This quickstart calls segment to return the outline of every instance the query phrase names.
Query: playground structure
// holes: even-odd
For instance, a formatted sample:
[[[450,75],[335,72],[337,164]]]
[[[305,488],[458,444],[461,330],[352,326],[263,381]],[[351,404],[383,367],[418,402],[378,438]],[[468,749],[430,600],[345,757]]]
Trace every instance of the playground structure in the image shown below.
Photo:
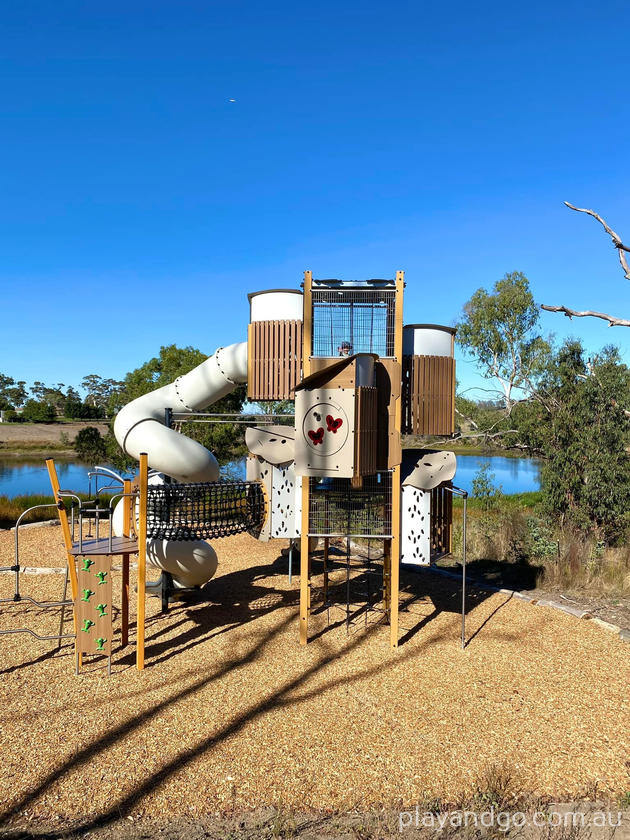
[[[299,641],[307,644],[313,603],[314,553],[322,545],[324,607],[329,605],[329,573],[345,544],[346,616],[350,624],[350,571],[360,568],[368,583],[363,612],[374,611],[389,623],[391,647],[398,646],[399,564],[428,565],[452,550],[452,495],[467,495],[452,484],[457,465],[453,452],[401,448],[401,433],[448,437],[454,433],[455,391],[454,329],[430,324],[403,325],[404,274],[398,271],[394,279],[360,281],[316,280],[306,271],[302,289],[275,289],[249,294],[250,316],[247,342],[222,347],[200,365],[172,383],[130,402],[115,418],[114,433],[123,450],[140,462],[139,474],[133,482],[112,474],[117,501],[104,511],[81,504],[73,493],[60,489],[52,460],[47,463],[63,533],[73,600],[40,606],[73,605],[78,672],[84,655],[103,653],[111,664],[112,615],[111,558],[122,557],[122,646],[128,645],[129,557],[138,556],[137,613],[137,667],[144,668],[144,619],[146,589],[161,592],[164,609],[174,589],[191,589],[209,582],[217,569],[217,556],[208,540],[246,531],[259,540],[288,539],[290,548],[289,571],[295,547],[300,549]],[[295,400],[294,425],[252,425],[244,431],[248,450],[246,482],[219,481],[219,466],[213,454],[172,427],[178,422],[201,412],[245,382],[250,401]],[[95,539],[83,540],[82,514],[95,517]],[[77,501],[79,540],[74,535],[74,513],[69,519],[63,500]],[[367,560],[357,563],[352,541],[367,547]],[[160,582],[146,584],[146,567],[160,572]],[[19,596],[18,522],[16,529],[16,601]],[[99,523],[104,515],[110,525],[107,537],[99,538]],[[462,643],[464,638],[465,547],[462,598]]]

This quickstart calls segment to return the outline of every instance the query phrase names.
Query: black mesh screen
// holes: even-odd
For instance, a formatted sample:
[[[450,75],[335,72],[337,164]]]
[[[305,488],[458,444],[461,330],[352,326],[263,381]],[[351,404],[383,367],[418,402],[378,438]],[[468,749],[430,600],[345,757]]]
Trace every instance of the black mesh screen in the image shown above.
[[[362,487],[358,488],[352,486],[350,478],[310,478],[309,534],[324,536],[391,536],[392,496],[391,472],[383,472],[363,478]]]
[[[394,356],[394,336],[396,291],[392,289],[356,288],[316,288],[312,290],[313,310],[313,357],[333,357],[365,352],[369,352],[386,357]]]
[[[264,523],[266,515],[266,501],[263,486],[258,482],[232,482],[222,481],[214,483],[195,483],[149,486],[147,506],[147,537],[151,539],[186,540],[199,540],[229,536],[252,530],[259,530]]]

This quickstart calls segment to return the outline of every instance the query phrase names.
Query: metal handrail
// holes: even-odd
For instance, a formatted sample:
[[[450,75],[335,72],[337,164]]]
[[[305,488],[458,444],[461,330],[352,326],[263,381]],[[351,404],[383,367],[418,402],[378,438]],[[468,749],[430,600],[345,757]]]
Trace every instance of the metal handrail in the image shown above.
[[[112,504],[114,499],[121,498],[139,498],[139,491],[133,491],[129,493],[120,493],[112,495],[109,500],[110,516],[109,543],[109,547],[110,553],[112,550],[112,543],[113,531],[112,522],[113,512],[113,508]]]
[[[468,492],[455,486],[444,485],[443,489],[454,495],[460,496],[463,500],[462,542],[462,606],[461,610],[462,614],[461,644],[462,650],[466,648],[466,633],[465,629],[466,613],[466,606],[465,602],[466,594],[466,532],[467,510],[467,504]]]

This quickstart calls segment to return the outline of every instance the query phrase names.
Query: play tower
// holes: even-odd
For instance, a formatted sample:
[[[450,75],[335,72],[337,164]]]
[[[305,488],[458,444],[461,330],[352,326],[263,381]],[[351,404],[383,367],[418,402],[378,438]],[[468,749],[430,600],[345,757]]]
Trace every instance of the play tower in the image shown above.
[[[400,270],[394,278],[361,281],[317,280],[306,270],[302,290],[276,289],[250,294],[250,323],[248,331],[248,395],[251,400],[295,400],[295,427],[250,427],[245,436],[250,449],[247,479],[264,481],[270,501],[270,521],[257,536],[261,539],[281,537],[300,541],[300,643],[307,644],[312,595],[312,558],[315,547],[323,541],[324,598],[328,588],[329,548],[332,540],[350,545],[357,541],[370,548],[375,541],[382,544],[380,569],[370,558],[363,571],[368,575],[381,574],[382,605],[391,627],[391,646],[398,645],[399,563],[426,564],[451,550],[452,512],[452,483],[455,470],[454,453],[401,449],[401,433],[450,437],[454,432],[455,365],[453,328],[428,324],[403,325],[404,275]]]

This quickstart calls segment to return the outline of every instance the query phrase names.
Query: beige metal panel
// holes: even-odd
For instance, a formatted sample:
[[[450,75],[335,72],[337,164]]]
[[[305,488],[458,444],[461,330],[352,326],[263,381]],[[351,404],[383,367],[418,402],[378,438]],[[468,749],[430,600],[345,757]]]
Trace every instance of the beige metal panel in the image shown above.
[[[411,486],[424,490],[430,490],[445,482],[453,479],[456,471],[456,457],[454,453],[449,451],[427,450],[404,450],[402,480],[402,486]]]
[[[295,429],[289,426],[271,425],[262,427],[247,427],[245,434],[246,445],[253,455],[258,455],[268,462],[277,465],[294,460],[294,449]]]
[[[298,390],[296,394],[296,410],[295,466],[297,475],[318,477],[322,476],[353,477],[355,462],[354,452],[355,446],[355,389],[334,389],[320,388],[312,390]]]

